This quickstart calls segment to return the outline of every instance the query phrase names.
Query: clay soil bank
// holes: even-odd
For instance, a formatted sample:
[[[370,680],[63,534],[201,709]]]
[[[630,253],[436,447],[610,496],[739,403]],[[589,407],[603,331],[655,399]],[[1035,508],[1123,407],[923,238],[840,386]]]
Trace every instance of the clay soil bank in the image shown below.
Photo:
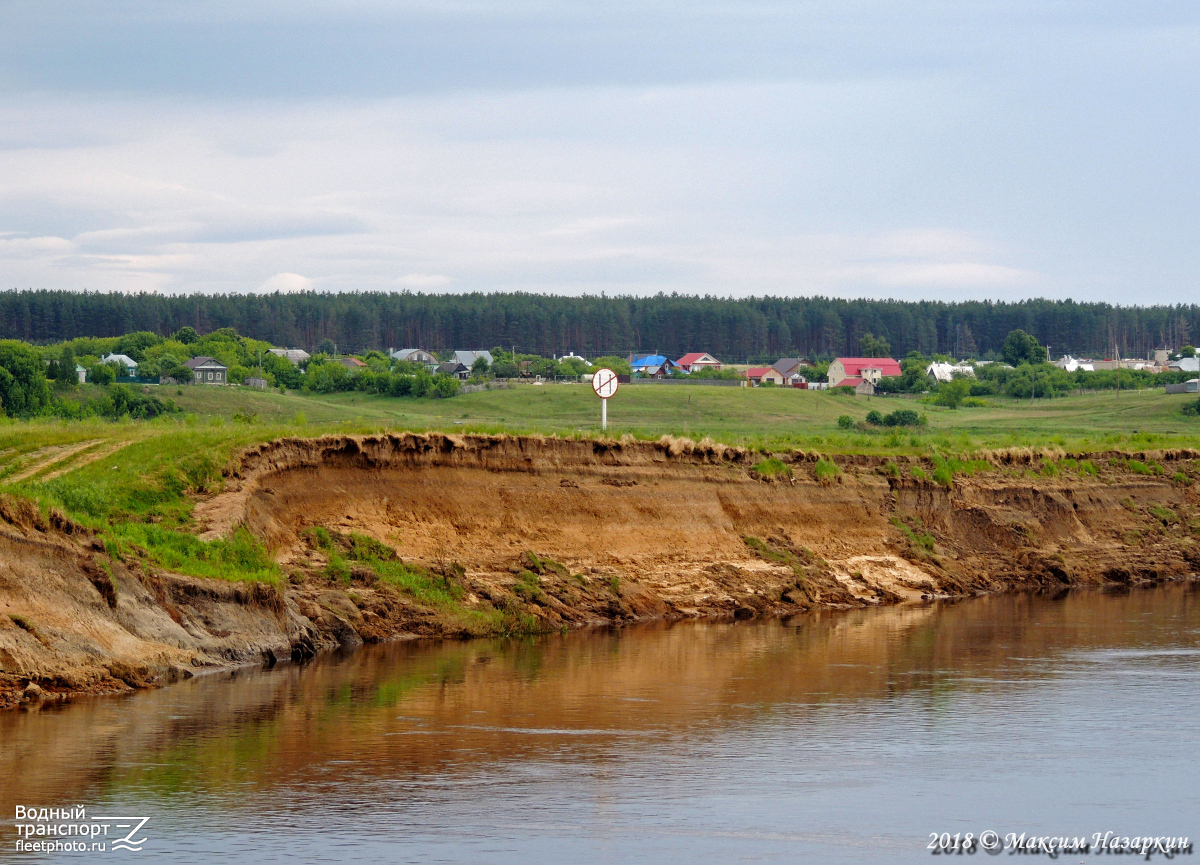
[[[762,453],[667,438],[657,442],[569,440],[533,437],[395,434],[280,440],[244,451],[228,468],[224,490],[196,506],[203,538],[219,538],[244,525],[269,548],[285,578],[277,585],[204,580],[171,573],[135,556],[111,556],[102,541],[65,521],[45,519],[31,504],[9,499],[0,506],[0,704],[29,705],[73,693],[119,691],[165,683],[207,668],[310,657],[321,649],[412,636],[464,636],[549,630],[661,618],[782,616],[817,607],[843,608],[937,600],[1013,589],[1145,584],[1192,577],[1200,557],[1193,531],[1200,525],[1200,454],[1190,451],[1089,455],[1023,451],[993,452],[949,485],[931,480],[934,465],[913,458],[833,457],[793,452],[764,469]],[[1086,458],[1096,474],[1077,470]]]

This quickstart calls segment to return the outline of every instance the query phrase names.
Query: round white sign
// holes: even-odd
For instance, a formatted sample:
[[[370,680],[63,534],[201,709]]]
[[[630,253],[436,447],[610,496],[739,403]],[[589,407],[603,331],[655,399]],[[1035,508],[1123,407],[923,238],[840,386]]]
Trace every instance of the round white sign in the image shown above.
[[[617,391],[619,384],[617,376],[612,370],[605,368],[601,368],[595,372],[592,378],[592,387],[596,394],[603,399],[607,399],[613,396]]]

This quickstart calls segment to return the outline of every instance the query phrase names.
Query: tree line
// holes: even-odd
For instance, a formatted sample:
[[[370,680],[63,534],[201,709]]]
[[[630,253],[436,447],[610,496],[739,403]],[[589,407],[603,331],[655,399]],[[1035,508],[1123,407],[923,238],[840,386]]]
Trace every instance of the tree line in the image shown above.
[[[651,297],[566,297],[521,293],[466,294],[380,293],[336,293],[175,295],[15,290],[0,293],[0,336],[43,345],[83,337],[114,337],[140,330],[166,336],[188,326],[203,334],[225,328],[274,345],[312,349],[329,339],[343,354],[414,346],[430,350],[499,346],[548,357],[570,351],[586,356],[661,353],[676,358],[689,351],[707,351],[727,362],[760,362],[793,355],[814,357],[853,356],[882,341],[899,358],[911,352],[985,358],[998,357],[1009,332],[1024,329],[1057,355],[1144,357],[1156,347],[1178,348],[1200,337],[1200,306],[1189,305],[1139,307],[1038,299],[1015,302],[969,301],[958,302],[755,297],[739,299],[659,294]]]

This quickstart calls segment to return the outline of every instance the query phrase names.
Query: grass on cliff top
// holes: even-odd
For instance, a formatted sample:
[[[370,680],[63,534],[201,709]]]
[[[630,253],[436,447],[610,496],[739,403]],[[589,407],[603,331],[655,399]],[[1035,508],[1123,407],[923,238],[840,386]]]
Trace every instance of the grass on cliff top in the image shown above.
[[[517,386],[447,399],[398,399],[360,394],[312,395],[201,387],[162,389],[186,414],[146,421],[0,421],[0,492],[30,498],[110,537],[124,549],[140,548],[147,559],[185,574],[275,580],[278,575],[243,546],[213,547],[194,539],[193,503],[222,488],[221,472],[237,449],[281,437],[393,430],[555,434],[568,437],[599,436],[599,404],[587,385]],[[942,483],[970,470],[969,455],[984,448],[1057,446],[1072,451],[1136,450],[1200,444],[1200,417],[1183,416],[1181,406],[1195,397],[1166,395],[1159,390],[1092,394],[1037,401],[994,398],[987,407],[952,410],[922,404],[908,398],[866,398],[780,388],[747,389],[685,385],[632,385],[623,387],[609,403],[609,435],[656,439],[665,434],[777,452],[796,448],[823,453],[935,454],[935,480]],[[861,421],[872,408],[885,412],[911,406],[928,417],[926,427],[872,431],[838,429],[837,418],[844,414]]]

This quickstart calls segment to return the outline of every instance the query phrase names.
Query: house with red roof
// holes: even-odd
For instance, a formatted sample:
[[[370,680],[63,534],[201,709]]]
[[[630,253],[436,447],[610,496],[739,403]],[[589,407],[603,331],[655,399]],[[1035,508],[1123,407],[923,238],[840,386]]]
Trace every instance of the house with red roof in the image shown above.
[[[830,387],[850,386],[855,387],[868,381],[873,387],[882,377],[900,376],[902,372],[899,362],[890,358],[837,358],[829,365],[827,378]]]
[[[765,382],[770,382],[774,384],[782,386],[784,383],[784,377],[773,367],[759,367],[748,369],[745,374],[746,377],[752,385],[758,385]]]
[[[679,368],[687,372],[698,372],[702,370],[711,369],[719,371],[723,368],[721,362],[709,354],[701,352],[699,353],[689,353],[680,358],[676,363]]]

